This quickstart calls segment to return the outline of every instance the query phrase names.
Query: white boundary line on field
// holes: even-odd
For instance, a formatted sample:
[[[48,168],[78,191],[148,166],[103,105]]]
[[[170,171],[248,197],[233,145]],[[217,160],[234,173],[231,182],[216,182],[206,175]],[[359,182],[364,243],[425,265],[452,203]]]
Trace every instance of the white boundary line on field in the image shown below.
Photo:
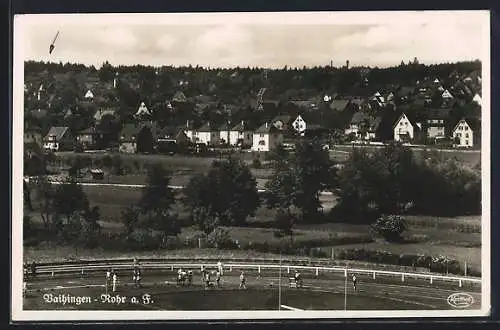
[[[287,309],[285,310],[296,311],[305,311],[302,309],[296,308],[282,304],[281,307],[282,308]]]

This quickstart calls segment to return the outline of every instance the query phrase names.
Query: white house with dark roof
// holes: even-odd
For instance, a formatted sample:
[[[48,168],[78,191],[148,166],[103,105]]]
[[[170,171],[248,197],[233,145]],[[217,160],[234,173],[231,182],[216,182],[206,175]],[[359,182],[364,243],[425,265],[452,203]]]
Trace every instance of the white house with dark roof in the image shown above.
[[[454,146],[461,148],[471,148],[474,144],[474,132],[473,128],[469,122],[465,119],[461,119],[455,126],[452,131],[452,137],[454,140]]]
[[[56,151],[73,149],[75,142],[74,138],[68,127],[55,126],[50,128],[49,132],[46,135],[44,139],[44,149],[49,150]]]
[[[249,127],[248,123],[241,121],[239,124],[231,128],[229,132],[229,143],[234,146],[237,145],[244,145],[248,146],[252,145],[253,137],[253,130]]]
[[[421,128],[421,125],[404,113],[403,112],[395,122],[393,126],[394,141],[404,141],[413,140],[417,135]]]
[[[207,122],[193,133],[195,137],[194,140],[197,143],[203,143],[207,145],[213,145],[219,143],[220,139],[220,135],[218,130],[212,126],[210,122]]]
[[[279,129],[272,125],[267,122],[259,127],[253,134],[252,151],[263,152],[273,150],[279,145],[283,143],[283,133]]]
[[[219,135],[219,142],[225,144],[229,144],[230,142],[230,122],[228,122],[223,124],[218,127]]]
[[[195,133],[196,131],[193,124],[188,119],[184,128],[183,131],[186,135],[190,141],[195,142]]]
[[[94,97],[94,95],[90,89],[88,90],[87,91],[84,97],[86,98],[84,99],[93,99]]]
[[[141,103],[137,111],[134,116],[138,116],[151,115],[151,113],[147,107],[146,106],[144,102],[141,102]]]
[[[451,93],[447,90],[447,89],[443,91],[442,95],[441,95],[443,99],[452,99],[453,97]]]

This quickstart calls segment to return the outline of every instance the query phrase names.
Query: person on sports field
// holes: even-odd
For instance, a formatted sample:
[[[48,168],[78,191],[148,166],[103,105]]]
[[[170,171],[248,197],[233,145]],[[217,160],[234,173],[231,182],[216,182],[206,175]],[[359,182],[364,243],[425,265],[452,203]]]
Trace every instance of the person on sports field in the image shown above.
[[[357,291],[357,279],[355,275],[353,273],[352,278],[352,280],[354,291]]]
[[[110,286],[112,278],[112,273],[110,269],[109,268],[106,272],[105,278],[106,280],[106,291]]]
[[[192,284],[193,274],[192,270],[188,270],[187,274],[188,284],[190,285]]]
[[[295,273],[295,280],[296,286],[297,288],[302,286],[302,279],[301,275],[297,270]]]
[[[205,288],[209,288],[210,286],[210,273],[211,272],[207,271],[205,273]]]
[[[116,292],[117,285],[118,279],[117,273],[115,272],[113,272],[112,287],[113,285],[112,290],[114,292]]]
[[[216,279],[217,287],[221,287],[221,282],[220,284],[221,278],[221,274],[220,270],[217,270],[216,275]]]
[[[223,274],[223,266],[221,261],[218,261],[217,266],[218,271],[222,277]]]
[[[136,287],[141,287],[140,280],[141,282],[141,272],[138,266],[134,269],[133,280]]]
[[[240,278],[240,282],[239,289],[246,289],[246,282],[244,272],[241,272]]]
[[[36,276],[36,264],[34,260],[31,265],[31,274],[34,279]]]

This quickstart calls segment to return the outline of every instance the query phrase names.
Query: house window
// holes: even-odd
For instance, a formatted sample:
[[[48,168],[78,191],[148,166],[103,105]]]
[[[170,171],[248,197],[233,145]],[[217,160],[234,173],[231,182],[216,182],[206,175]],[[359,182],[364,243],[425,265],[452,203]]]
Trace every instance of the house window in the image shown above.
[[[469,129],[469,127],[467,126],[465,126],[465,131],[468,131]]]
[[[265,141],[264,140],[260,140],[259,142],[259,146],[260,145],[264,146],[265,145]]]
[[[461,133],[457,133],[457,137],[461,138]]]
[[[405,125],[408,126],[408,122],[405,122]]]
[[[465,133],[465,138],[469,138],[469,134],[467,133]]]
[[[467,145],[469,145],[469,140],[466,140],[465,143]]]
[[[259,136],[260,138],[264,138],[264,134],[260,134]]]
[[[444,123],[444,120],[439,120],[439,123],[442,124]]]

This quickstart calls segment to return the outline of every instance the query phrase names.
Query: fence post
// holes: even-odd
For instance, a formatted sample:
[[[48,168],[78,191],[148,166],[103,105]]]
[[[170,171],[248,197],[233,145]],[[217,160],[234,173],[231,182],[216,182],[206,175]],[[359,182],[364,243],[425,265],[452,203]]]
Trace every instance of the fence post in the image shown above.
[[[261,271],[261,267],[259,264],[258,268],[258,272],[260,275]]]
[[[173,265],[171,265],[171,271],[175,270],[174,269]]]
[[[459,287],[462,287],[462,281],[460,278],[459,283]]]
[[[331,259],[334,259],[334,250],[335,249],[331,248]]]
[[[290,267],[288,265],[287,270],[288,275],[290,272]]]
[[[464,268],[464,276],[467,277],[467,261],[465,261]]]
[[[316,269],[315,275],[318,276],[319,274],[319,269],[317,266]]]
[[[51,272],[51,277],[54,277],[54,271]]]
[[[229,272],[232,272],[232,266],[229,267]]]
[[[81,271],[81,277],[85,276],[84,275],[84,269],[82,266]]]
[[[344,277],[347,277],[347,268],[345,268],[344,271]]]
[[[402,279],[401,277],[403,283],[405,280],[404,274],[402,274]]]
[[[434,277],[430,276],[430,284],[433,284],[433,278]]]
[[[377,279],[376,278],[376,272],[373,272],[373,280]]]

